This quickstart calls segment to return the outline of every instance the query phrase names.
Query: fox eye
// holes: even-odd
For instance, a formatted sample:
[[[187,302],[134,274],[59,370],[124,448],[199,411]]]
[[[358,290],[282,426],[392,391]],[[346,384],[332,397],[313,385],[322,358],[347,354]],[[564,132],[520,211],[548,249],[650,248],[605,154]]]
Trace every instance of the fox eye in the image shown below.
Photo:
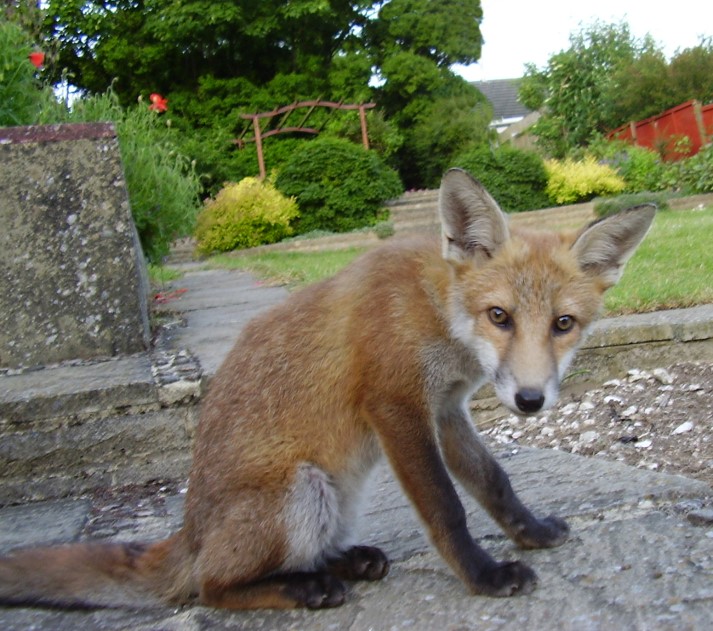
[[[499,307],[491,307],[488,311],[488,315],[491,322],[495,325],[502,328],[507,328],[513,323],[508,313],[503,309]]]
[[[575,323],[574,317],[567,315],[563,315],[555,319],[554,324],[554,329],[556,333],[564,333],[570,331],[573,327]]]

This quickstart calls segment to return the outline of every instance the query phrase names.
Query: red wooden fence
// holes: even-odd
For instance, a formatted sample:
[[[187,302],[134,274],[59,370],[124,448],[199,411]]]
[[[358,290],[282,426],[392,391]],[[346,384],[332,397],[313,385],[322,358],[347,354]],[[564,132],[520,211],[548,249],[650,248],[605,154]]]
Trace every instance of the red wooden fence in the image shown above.
[[[626,124],[609,133],[607,138],[624,140],[659,152],[665,160],[676,160],[694,155],[705,145],[713,139],[713,104],[701,105],[697,100],[691,100],[647,119]]]

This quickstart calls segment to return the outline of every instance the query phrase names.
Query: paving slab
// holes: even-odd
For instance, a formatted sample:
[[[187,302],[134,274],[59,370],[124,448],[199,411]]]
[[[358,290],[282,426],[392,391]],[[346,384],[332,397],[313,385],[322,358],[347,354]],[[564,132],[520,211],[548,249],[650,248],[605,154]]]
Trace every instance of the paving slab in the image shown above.
[[[555,550],[525,552],[515,549],[486,515],[464,493],[471,531],[482,544],[500,558],[526,559],[540,575],[540,587],[532,595],[501,600],[470,596],[430,546],[416,517],[385,465],[378,468],[362,525],[363,542],[382,546],[394,563],[388,578],[376,584],[355,584],[344,608],[320,612],[223,612],[200,607],[60,612],[33,608],[0,609],[0,629],[23,629],[325,629],[513,629],[525,625],[529,629],[709,629],[713,601],[713,524],[705,516],[711,507],[711,488],[698,481],[630,468],[620,464],[553,451],[520,449],[499,454],[523,499],[541,514],[555,512],[568,518],[574,530],[570,541]],[[188,266],[186,275],[165,288],[173,297],[162,309],[179,314],[187,326],[171,328],[166,343],[177,349],[189,348],[209,376],[214,373],[247,320],[288,296],[285,288],[265,286],[247,273],[222,270],[203,270]],[[0,551],[45,541],[77,541],[91,536],[114,540],[151,540],[165,537],[181,525],[182,495],[167,497],[161,511],[138,509],[98,529],[90,527],[94,516],[91,499],[39,502],[0,509]],[[9,426],[21,419],[8,417],[16,405],[28,407],[43,399],[53,402],[46,410],[90,404],[93,392],[118,392],[127,384],[154,402],[152,363],[145,355],[116,360],[106,374],[93,367],[67,366],[57,368],[68,372],[44,372],[0,376],[0,387],[17,378],[15,390],[2,387]],[[655,339],[663,330],[682,340],[709,336],[713,305],[682,313],[662,312],[649,320],[617,318],[600,325],[595,334],[604,336],[607,328],[649,326]],[[180,428],[190,435],[188,420]],[[703,519],[688,519],[695,513]]]
[[[196,606],[180,608],[159,607],[143,610],[58,611],[34,608],[0,608],[0,629],[145,629],[187,631],[206,629],[272,630],[277,629],[342,630],[494,630],[498,629],[645,630],[708,630],[713,606],[713,522],[688,519],[687,514],[711,503],[713,490],[704,483],[677,476],[634,469],[618,463],[555,451],[520,448],[498,454],[524,501],[541,514],[555,512],[568,518],[573,531],[567,544],[552,550],[521,551],[513,546],[473,500],[462,493],[471,530],[480,543],[500,559],[523,559],[537,571],[541,585],[530,595],[504,599],[470,596],[429,544],[421,526],[385,463],[378,465],[360,527],[363,542],[381,546],[393,561],[389,575],[382,582],[353,584],[346,605],[330,611],[280,611],[228,612]],[[21,520],[15,512],[9,528],[0,529],[0,550],[16,544],[26,535],[29,543],[37,543],[34,512],[46,519],[55,512],[57,524],[64,523],[64,540],[73,541],[86,537],[81,531],[90,507],[77,503],[48,502],[27,506]],[[145,540],[165,537],[180,524],[182,495],[171,496],[161,514],[138,510],[136,517],[119,521],[106,540]],[[8,509],[0,509],[0,523],[6,523]]]
[[[247,272],[228,270],[203,270],[193,264],[183,267],[188,271],[184,276],[170,283],[166,293],[175,297],[161,306],[159,310],[179,313],[185,319],[185,326],[172,329],[167,338],[167,343],[176,348],[187,348],[199,358],[205,375],[209,377],[214,374],[244,325],[261,312],[284,300],[289,294],[286,288],[263,283]]]

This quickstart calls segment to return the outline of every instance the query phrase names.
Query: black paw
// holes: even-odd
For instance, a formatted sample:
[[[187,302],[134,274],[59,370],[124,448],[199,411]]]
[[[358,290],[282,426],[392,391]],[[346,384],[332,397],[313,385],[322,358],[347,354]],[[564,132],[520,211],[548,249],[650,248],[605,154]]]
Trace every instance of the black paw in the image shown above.
[[[534,571],[526,565],[518,561],[498,564],[480,573],[478,584],[478,593],[490,596],[501,597],[507,597],[519,594],[530,594],[537,585],[538,580]]]
[[[567,540],[570,530],[568,524],[562,519],[553,515],[551,515],[543,519],[536,519],[524,529],[522,531],[517,538],[517,542],[519,546],[526,549],[555,547],[561,545]]]
[[[326,573],[308,573],[304,574],[289,575],[289,582],[285,588],[288,595],[296,601],[298,605],[312,609],[330,608],[340,606],[345,602],[346,588],[340,580]]]
[[[328,571],[345,580],[364,580],[373,581],[382,579],[389,572],[389,562],[386,556],[379,548],[367,546],[354,546],[343,553],[341,557],[328,562]]]

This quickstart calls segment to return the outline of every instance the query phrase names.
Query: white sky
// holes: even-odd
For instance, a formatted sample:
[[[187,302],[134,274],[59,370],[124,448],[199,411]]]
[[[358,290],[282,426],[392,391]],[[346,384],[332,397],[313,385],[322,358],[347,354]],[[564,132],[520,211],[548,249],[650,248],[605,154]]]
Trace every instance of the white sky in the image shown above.
[[[590,25],[596,18],[608,23],[627,22],[634,37],[640,38],[649,33],[662,48],[669,59],[675,51],[697,45],[701,35],[713,37],[713,2],[709,0],[679,0],[669,3],[658,3],[640,0],[599,0],[593,1],[567,0],[481,0],[483,15],[481,30],[485,41],[479,63],[466,67],[454,67],[456,71],[470,81],[521,77],[524,73],[524,64],[530,62],[543,69],[551,55],[569,48],[569,34],[580,30],[580,25]]]

